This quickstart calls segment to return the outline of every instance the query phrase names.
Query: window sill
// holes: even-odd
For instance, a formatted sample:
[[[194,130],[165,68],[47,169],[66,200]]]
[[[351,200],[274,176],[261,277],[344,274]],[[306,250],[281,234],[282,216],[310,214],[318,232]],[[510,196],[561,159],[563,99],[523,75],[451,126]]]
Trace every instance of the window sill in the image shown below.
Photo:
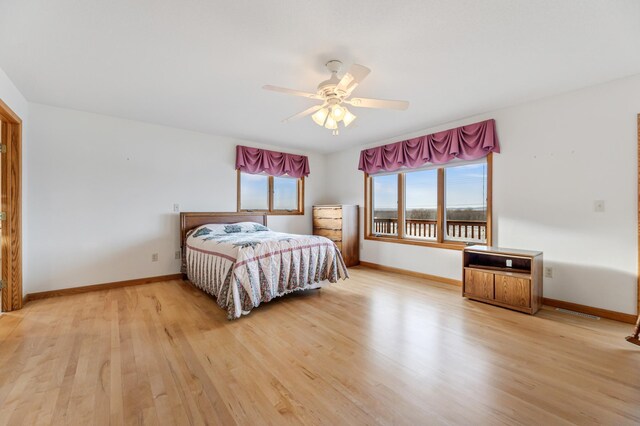
[[[398,244],[413,245],[427,247],[462,251],[465,248],[472,245],[486,245],[486,243],[474,242],[465,243],[467,242],[449,241],[442,242],[432,241],[424,241],[412,239],[404,239],[393,237],[366,235],[365,240],[394,243]]]

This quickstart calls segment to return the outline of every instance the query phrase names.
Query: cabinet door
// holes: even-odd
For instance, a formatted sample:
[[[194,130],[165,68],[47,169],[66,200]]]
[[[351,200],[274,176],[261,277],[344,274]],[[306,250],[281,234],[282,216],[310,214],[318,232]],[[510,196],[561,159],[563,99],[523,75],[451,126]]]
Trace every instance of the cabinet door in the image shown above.
[[[465,272],[465,293],[486,299],[494,299],[494,274],[470,269]]]
[[[529,279],[519,278],[497,274],[495,277],[495,299],[500,302],[511,305],[523,307],[530,307],[531,296],[531,282]]]

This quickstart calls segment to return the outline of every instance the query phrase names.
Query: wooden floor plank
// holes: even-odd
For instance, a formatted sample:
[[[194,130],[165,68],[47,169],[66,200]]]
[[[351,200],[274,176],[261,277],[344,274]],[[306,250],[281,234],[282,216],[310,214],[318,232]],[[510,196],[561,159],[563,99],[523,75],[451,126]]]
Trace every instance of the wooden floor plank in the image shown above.
[[[627,324],[571,316],[546,308],[533,317],[461,298],[457,287],[359,267],[350,269],[351,279],[324,289],[290,295],[255,309],[249,316],[231,322],[211,298],[184,281],[171,281],[33,301],[22,310],[0,316],[0,424],[433,424],[640,424],[640,377],[636,374],[640,351],[623,340],[630,330]]]

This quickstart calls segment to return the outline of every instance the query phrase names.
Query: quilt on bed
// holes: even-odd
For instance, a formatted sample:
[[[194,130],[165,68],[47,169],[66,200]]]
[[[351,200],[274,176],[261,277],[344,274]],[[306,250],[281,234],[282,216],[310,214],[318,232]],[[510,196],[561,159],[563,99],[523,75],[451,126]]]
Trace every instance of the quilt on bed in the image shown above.
[[[236,319],[261,303],[293,291],[307,289],[322,281],[337,282],[339,278],[348,279],[348,273],[340,252],[332,241],[324,237],[307,235],[298,235],[275,232],[259,224],[246,222],[238,224],[226,225],[215,224],[198,227],[187,236],[186,246],[185,271],[190,281],[199,288],[215,297],[219,306],[226,310],[229,319]]]

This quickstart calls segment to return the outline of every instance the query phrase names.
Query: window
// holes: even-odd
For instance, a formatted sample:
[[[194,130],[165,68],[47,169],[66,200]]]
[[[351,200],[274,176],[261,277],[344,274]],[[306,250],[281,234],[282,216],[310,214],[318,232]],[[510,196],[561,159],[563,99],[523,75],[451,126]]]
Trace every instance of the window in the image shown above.
[[[372,178],[373,184],[373,193],[374,233],[382,235],[397,235],[398,213],[398,175],[394,174],[390,175],[377,176]]]
[[[449,163],[445,166],[405,171],[383,175],[365,176],[366,225],[365,238],[376,240],[459,249],[468,244],[491,244],[491,189],[492,155],[490,154],[481,161]]]
[[[241,181],[240,185],[241,189],[241,206],[243,210],[269,210],[269,176],[265,175],[241,173]]]
[[[272,214],[304,214],[303,200],[304,188],[304,178],[294,178],[286,176],[279,176],[275,177],[264,174],[251,174],[238,171],[238,211],[249,211],[266,212]]]
[[[486,242],[487,206],[487,163],[451,167],[445,169],[445,229],[447,238],[453,240]]]
[[[432,169],[405,173],[404,181],[405,201],[404,212],[405,228],[404,235],[408,237],[433,240],[437,240],[437,214],[438,200],[437,169]]]

